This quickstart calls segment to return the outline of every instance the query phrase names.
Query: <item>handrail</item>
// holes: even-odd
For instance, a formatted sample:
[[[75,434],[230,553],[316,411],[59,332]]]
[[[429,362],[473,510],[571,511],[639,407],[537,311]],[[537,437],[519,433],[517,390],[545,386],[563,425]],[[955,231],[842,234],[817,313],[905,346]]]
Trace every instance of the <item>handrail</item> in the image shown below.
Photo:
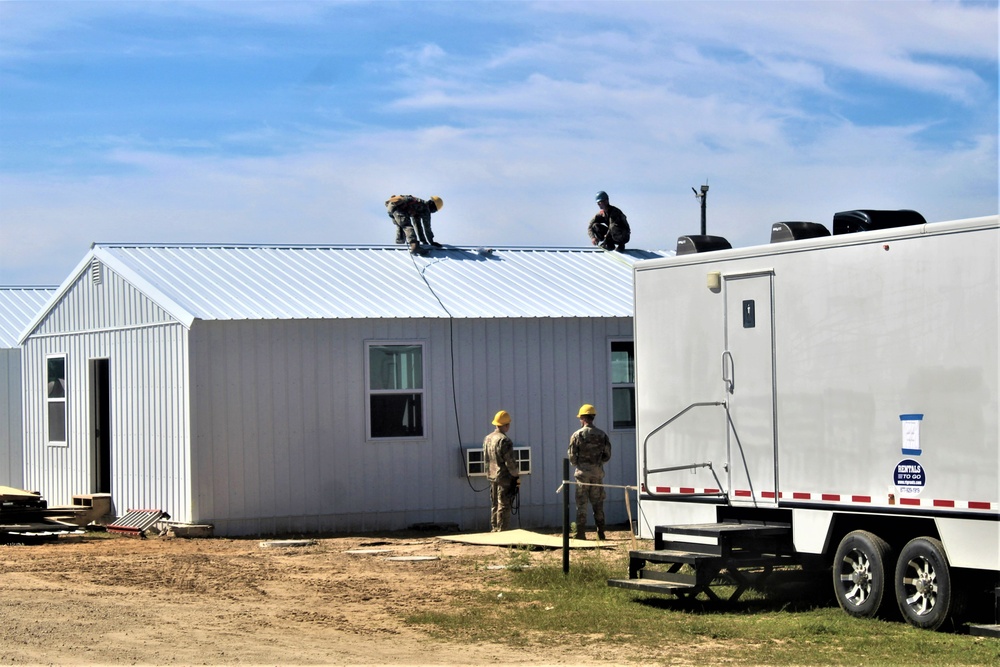
[[[699,402],[691,404],[649,432],[643,440],[643,488],[647,494],[656,497],[665,497],[681,495],[685,497],[727,497],[726,492],[721,490],[723,486],[715,472],[711,462],[691,464],[664,468],[649,469],[647,466],[648,462],[648,440],[661,430],[675,421],[689,411],[697,407],[715,407],[727,405],[723,400],[714,402]],[[720,491],[716,493],[709,492],[676,494],[660,494],[652,491],[648,479],[649,474],[681,470],[703,468],[708,468],[712,474]]]

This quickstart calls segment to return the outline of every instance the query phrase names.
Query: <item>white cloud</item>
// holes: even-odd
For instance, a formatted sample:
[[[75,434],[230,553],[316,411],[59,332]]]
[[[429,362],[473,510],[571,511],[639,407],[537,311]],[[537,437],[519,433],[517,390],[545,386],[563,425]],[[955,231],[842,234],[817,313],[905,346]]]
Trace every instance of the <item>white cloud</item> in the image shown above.
[[[593,193],[604,188],[633,221],[635,247],[673,248],[678,235],[698,232],[700,208],[689,188],[709,181],[709,231],[727,236],[736,245],[766,242],[772,221],[797,219],[828,223],[835,211],[853,208],[916,208],[933,221],[997,212],[996,82],[984,81],[966,58],[996,59],[996,8],[945,3],[713,2],[587,3],[491,5],[495,18],[529,22],[530,32],[498,24],[496,41],[471,49],[443,21],[434,41],[370,44],[360,61],[398,66],[392,73],[380,69],[379,97],[360,97],[365,90],[337,83],[336,69],[311,63],[290,81],[322,80],[324,95],[301,97],[302,104],[327,105],[313,124],[270,114],[215,134],[169,136],[152,124],[139,135],[126,127],[115,137],[65,135],[86,148],[93,167],[79,174],[5,170],[0,177],[0,282],[59,282],[93,242],[158,242],[391,243],[394,231],[381,202],[392,193],[439,194],[447,203],[433,224],[440,241],[470,245],[586,245],[585,223],[594,212]],[[836,103],[855,96],[846,73],[938,96],[948,112],[961,100],[962,117],[902,119],[886,108],[862,122],[839,113]],[[926,131],[957,120],[971,128],[960,142],[932,143]],[[240,11],[237,3],[219,3],[241,21],[268,21],[269,5]],[[230,145],[261,147],[256,157],[224,153]],[[324,3],[306,3],[313,20],[323,21]],[[60,149],[68,162],[80,160],[69,143]],[[461,12],[464,4],[446,3],[432,8]]]

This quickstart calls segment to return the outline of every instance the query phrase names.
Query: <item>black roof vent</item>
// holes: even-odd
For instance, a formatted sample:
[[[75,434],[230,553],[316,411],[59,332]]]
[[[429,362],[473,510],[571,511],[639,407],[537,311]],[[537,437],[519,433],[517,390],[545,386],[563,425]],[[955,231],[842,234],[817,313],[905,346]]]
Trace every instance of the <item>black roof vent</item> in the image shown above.
[[[730,243],[724,238],[719,236],[701,235],[691,235],[689,236],[682,236],[678,238],[676,249],[676,255],[682,255],[700,253],[726,249],[732,249]]]
[[[796,240],[800,240],[821,237],[830,236],[829,230],[822,224],[810,222],[780,222],[772,224],[771,229],[770,243],[777,243]]]
[[[833,231],[835,235],[892,228],[905,226],[926,224],[924,217],[918,212],[911,210],[855,210],[835,213],[833,220]]]

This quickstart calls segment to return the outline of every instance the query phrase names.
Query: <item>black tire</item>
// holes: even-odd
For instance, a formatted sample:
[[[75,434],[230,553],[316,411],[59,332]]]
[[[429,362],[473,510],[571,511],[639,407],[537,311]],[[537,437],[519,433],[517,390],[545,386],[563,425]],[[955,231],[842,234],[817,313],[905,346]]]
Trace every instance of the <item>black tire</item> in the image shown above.
[[[836,553],[832,568],[834,590],[839,605],[849,615],[861,618],[871,618],[884,613],[892,597],[888,594],[891,575],[886,573],[886,564],[892,565],[891,548],[883,539],[867,531],[853,531],[842,539]]]
[[[937,630],[952,617],[956,597],[954,593],[950,568],[941,541],[928,537],[919,537],[910,541],[901,551],[896,565],[895,582],[895,593],[898,607],[905,620],[915,627],[932,630]]]

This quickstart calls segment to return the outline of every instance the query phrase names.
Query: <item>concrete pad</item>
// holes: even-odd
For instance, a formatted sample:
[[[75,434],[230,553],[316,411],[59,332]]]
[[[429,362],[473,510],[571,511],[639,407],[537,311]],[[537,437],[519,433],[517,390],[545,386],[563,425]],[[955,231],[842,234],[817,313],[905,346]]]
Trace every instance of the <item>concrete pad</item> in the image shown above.
[[[551,536],[520,529],[504,531],[480,533],[467,535],[447,536],[439,536],[438,539],[478,545],[497,546],[532,546],[550,548],[563,548],[563,539],[561,535]],[[570,538],[569,547],[575,549],[588,549],[599,548],[605,544],[599,541],[579,540]]]

